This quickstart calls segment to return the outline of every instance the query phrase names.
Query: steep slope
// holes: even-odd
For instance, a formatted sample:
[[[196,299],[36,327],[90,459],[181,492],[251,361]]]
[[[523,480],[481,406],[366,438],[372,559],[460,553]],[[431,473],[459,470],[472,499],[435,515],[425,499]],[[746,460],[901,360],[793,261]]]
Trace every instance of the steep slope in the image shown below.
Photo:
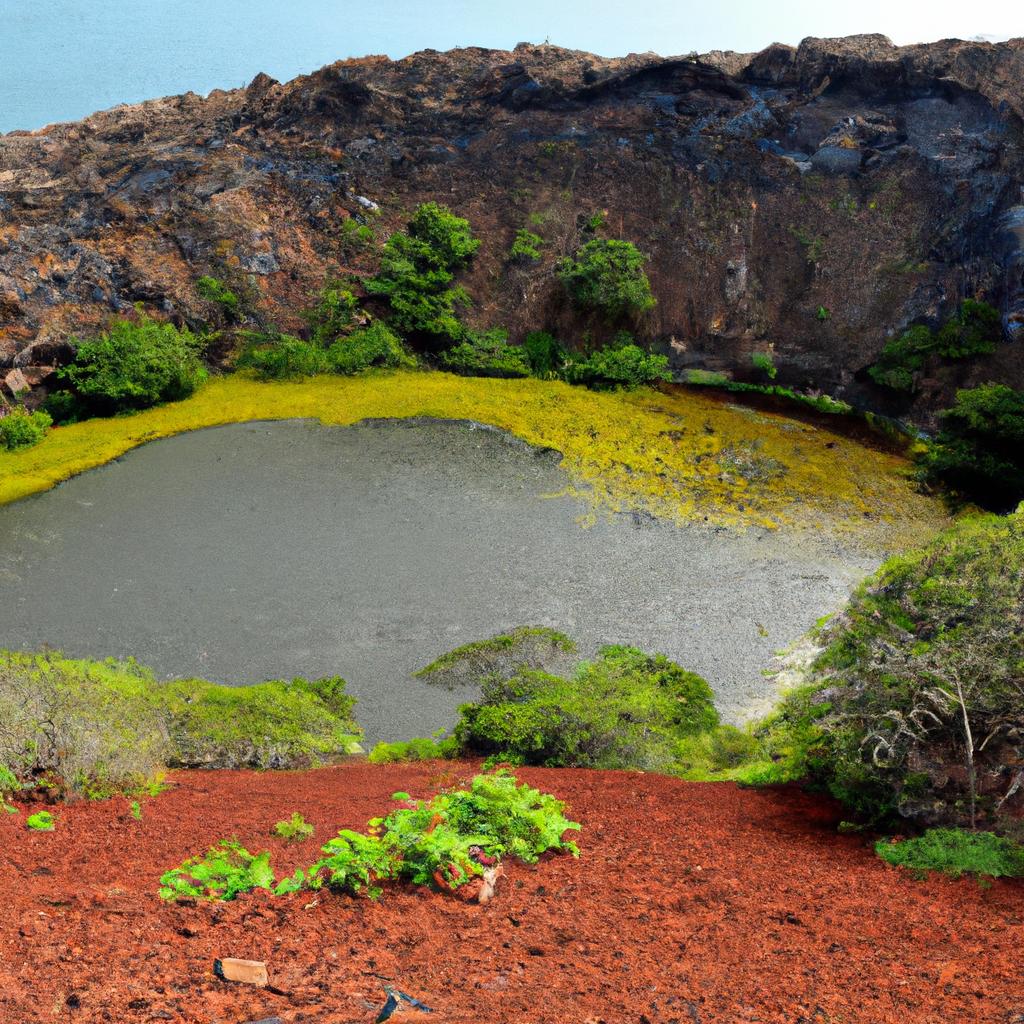
[[[0,137],[0,377],[20,369],[9,384],[39,383],[64,350],[66,336],[138,301],[168,316],[199,322],[209,313],[193,285],[206,272],[252,282],[263,316],[288,324],[327,271],[374,269],[377,246],[361,244],[343,225],[365,219],[381,240],[420,200],[439,199],[469,218],[484,243],[466,283],[477,302],[472,319],[510,326],[514,336],[544,325],[570,338],[608,334],[608,325],[583,321],[568,310],[552,271],[555,261],[578,244],[582,222],[602,210],[610,233],[633,240],[647,253],[657,306],[635,329],[645,341],[670,353],[676,373],[697,367],[750,376],[753,352],[772,352],[781,383],[822,389],[866,406],[928,422],[958,384],[996,378],[1020,387],[1024,380],[1019,344],[1008,341],[994,355],[947,366],[926,382],[910,408],[865,375],[887,337],[913,321],[940,322],[964,296],[981,296],[1001,308],[1008,340],[1024,336],[1024,39],[997,44],[952,41],[898,48],[879,35],[771,47],[755,56],[723,53],[665,59],[649,53],[612,60],[550,46],[521,45],[511,52],[476,49],[421,53],[399,61],[373,57],[338,63],[284,85],[261,74],[244,90],[177,97],[113,109],[77,123]],[[515,231],[526,225],[545,237],[544,259],[526,268],[505,260]]]

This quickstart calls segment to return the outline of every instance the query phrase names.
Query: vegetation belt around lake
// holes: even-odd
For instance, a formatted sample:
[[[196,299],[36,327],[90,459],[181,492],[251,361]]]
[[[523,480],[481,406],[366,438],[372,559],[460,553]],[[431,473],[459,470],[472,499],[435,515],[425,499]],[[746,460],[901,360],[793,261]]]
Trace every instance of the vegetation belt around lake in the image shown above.
[[[630,392],[590,392],[558,381],[461,377],[438,371],[378,370],[355,377],[320,376],[291,381],[261,382],[245,373],[211,379],[190,398],[128,415],[94,419],[56,428],[37,446],[0,453],[0,505],[50,488],[76,474],[111,461],[140,444],[190,430],[245,421],[311,418],[329,425],[350,425],[365,419],[427,417],[476,421],[505,430],[531,445],[560,451],[574,493],[589,498],[594,515],[601,512],[644,512],[674,522],[736,528],[798,526],[859,536],[872,535],[888,547],[918,542],[946,523],[940,503],[917,492],[903,459],[785,417],[726,405],[697,393],[663,393],[646,387]]]

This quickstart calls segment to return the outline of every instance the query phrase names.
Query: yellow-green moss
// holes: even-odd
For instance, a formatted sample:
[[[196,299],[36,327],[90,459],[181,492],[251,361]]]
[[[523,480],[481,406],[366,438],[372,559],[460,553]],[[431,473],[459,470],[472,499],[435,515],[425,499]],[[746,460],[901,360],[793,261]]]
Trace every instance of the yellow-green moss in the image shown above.
[[[596,393],[554,381],[465,378],[437,372],[382,371],[351,378],[321,376],[295,382],[260,382],[242,374],[212,380],[190,399],[127,416],[56,428],[35,448],[0,454],[0,505],[47,489],[77,473],[102,464],[147,441],[193,429],[251,420],[314,418],[326,424],[349,425],[365,418],[422,416],[473,420],[498,426],[534,445],[558,449],[575,492],[590,498],[594,511],[644,511],[669,520],[738,528],[794,525],[858,536],[891,548],[917,542],[947,522],[940,504],[914,491],[905,460],[783,416],[730,406],[696,393],[664,394],[647,389],[626,393]]]

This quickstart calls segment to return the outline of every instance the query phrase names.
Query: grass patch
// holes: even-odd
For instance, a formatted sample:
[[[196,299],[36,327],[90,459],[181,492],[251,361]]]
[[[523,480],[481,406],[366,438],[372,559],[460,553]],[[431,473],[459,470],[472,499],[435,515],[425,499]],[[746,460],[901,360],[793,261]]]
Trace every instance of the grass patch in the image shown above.
[[[733,527],[798,525],[874,538],[885,546],[918,542],[949,521],[940,503],[916,492],[904,460],[777,414],[737,410],[697,393],[662,394],[644,388],[635,392],[591,393],[558,381],[463,378],[442,372],[372,371],[358,378],[318,377],[300,381],[262,383],[244,373],[209,381],[194,397],[129,416],[92,420],[53,429],[39,445],[13,452],[0,451],[0,505],[49,488],[75,474],[115,459],[139,444],[192,429],[253,420],[313,418],[327,424],[346,425],[367,418],[420,416],[474,420],[502,428],[531,444],[560,451],[574,491],[589,500],[595,511],[643,511],[671,521]],[[766,482],[725,479],[716,460],[723,451],[756,442],[762,455],[778,462],[784,471]]]
[[[968,874],[989,877],[1024,877],[1024,847],[1008,838],[998,836],[990,832],[974,832],[953,828],[935,828],[918,837],[896,841],[881,839],[875,845],[876,853],[888,863],[908,869],[918,874],[930,871],[938,871],[955,878]]]

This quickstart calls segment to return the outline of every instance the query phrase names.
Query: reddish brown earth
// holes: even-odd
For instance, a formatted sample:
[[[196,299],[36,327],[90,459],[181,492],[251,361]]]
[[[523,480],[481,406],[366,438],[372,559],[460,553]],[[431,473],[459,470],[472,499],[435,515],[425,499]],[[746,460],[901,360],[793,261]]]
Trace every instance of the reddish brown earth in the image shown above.
[[[378,903],[331,894],[249,895],[222,905],[167,905],[156,896],[158,874],[222,837],[235,835],[251,849],[271,848],[279,875],[310,860],[339,826],[361,827],[401,787],[420,797],[469,777],[472,765],[355,766],[304,773],[196,772],[174,775],[175,789],[145,802],[143,821],[134,821],[124,800],[60,807],[56,832],[29,834],[20,815],[0,822],[0,1020],[7,1024],[41,1021],[172,1021],[232,1024],[268,1018],[336,1024],[374,1020],[386,982],[417,996],[436,1009],[431,1021],[585,1024],[748,1022],[1007,1022],[1024,1020],[1019,954],[1024,945],[1024,886],[934,879],[920,883],[877,859],[864,837],[837,835],[838,807],[794,789],[755,791],[624,772],[522,770],[522,778],[565,799],[583,826],[580,860],[556,856],[532,867],[514,865],[486,907],[423,890],[391,890]],[[214,957],[265,959],[279,994],[218,981],[211,975]],[[318,828],[314,840],[290,848],[267,835],[271,825],[298,809]]]

